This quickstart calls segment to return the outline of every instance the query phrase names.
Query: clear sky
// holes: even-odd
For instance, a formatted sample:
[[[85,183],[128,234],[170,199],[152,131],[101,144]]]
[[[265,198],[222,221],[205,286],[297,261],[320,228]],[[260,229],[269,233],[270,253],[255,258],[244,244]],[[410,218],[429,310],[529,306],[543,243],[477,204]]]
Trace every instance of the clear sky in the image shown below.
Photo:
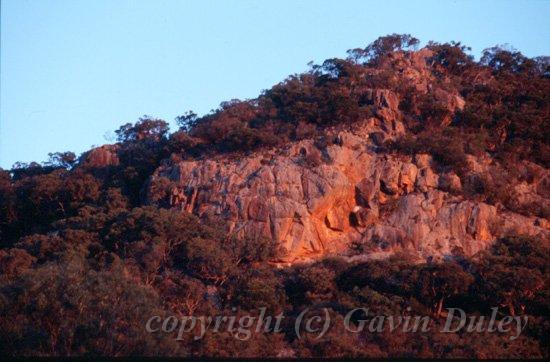
[[[171,121],[188,109],[203,115],[224,100],[252,98],[289,75],[306,70],[309,60],[318,62],[331,57],[344,57],[347,49],[365,46],[380,36],[392,33],[410,33],[425,42],[458,40],[471,47],[477,57],[484,48],[507,42],[529,56],[550,55],[550,2],[546,1],[351,1],[293,0],[254,1],[236,0],[232,1],[90,0],[1,0],[0,129],[0,167],[9,168],[16,161],[45,161],[48,152],[73,151],[78,154],[92,146],[103,144],[121,124],[134,121],[145,114]]]

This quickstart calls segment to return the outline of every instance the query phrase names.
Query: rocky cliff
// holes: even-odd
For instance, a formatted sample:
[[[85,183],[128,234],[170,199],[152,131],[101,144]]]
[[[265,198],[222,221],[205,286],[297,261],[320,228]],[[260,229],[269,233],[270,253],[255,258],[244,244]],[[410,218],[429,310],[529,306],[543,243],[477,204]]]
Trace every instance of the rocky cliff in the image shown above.
[[[283,149],[266,150],[243,157],[221,157],[203,160],[172,162],[159,168],[152,179],[151,188],[161,179],[170,179],[169,202],[171,207],[203,217],[218,215],[229,223],[231,232],[240,236],[272,238],[284,248],[281,260],[293,262],[335,253],[350,255],[358,252],[371,257],[378,257],[404,250],[420,258],[442,257],[456,253],[471,255],[483,249],[498,237],[510,233],[537,234],[547,239],[550,234],[547,221],[510,212],[485,203],[467,199],[461,195],[461,179],[453,172],[439,173],[434,170],[431,156],[424,154],[408,157],[381,152],[378,146],[385,140],[401,135],[406,131],[400,121],[397,96],[387,90],[372,90],[371,95],[379,111],[377,116],[355,124],[347,130],[327,130],[326,137],[296,142]],[[483,169],[492,160],[470,157],[471,167]],[[550,180],[546,169],[544,175],[530,185],[525,186],[529,191]],[[453,106],[462,104],[460,99]]]
[[[278,149],[266,149],[243,156],[220,155],[202,160],[183,161],[175,159],[167,162],[156,171],[149,183],[149,203],[157,202],[158,198],[151,197],[152,190],[167,189],[166,203],[171,207],[203,217],[218,216],[229,223],[230,232],[242,236],[272,238],[286,250],[280,257],[286,261],[303,260],[333,253],[366,255],[370,257],[379,257],[404,250],[422,259],[459,253],[473,255],[501,236],[511,233],[537,235],[548,240],[550,233],[547,219],[535,217],[531,214],[514,212],[498,203],[492,205],[464,195],[461,179],[454,170],[437,168],[429,154],[400,155],[388,152],[382,145],[407,133],[398,95],[389,89],[363,89],[364,100],[374,111],[371,117],[344,127],[326,129],[322,137],[302,140]],[[450,85],[434,87],[434,75],[427,65],[431,52],[425,49],[405,56],[397,55],[391,60],[396,84],[409,84],[413,92],[430,95],[443,111],[435,123],[435,127],[447,127],[456,111],[463,109],[466,101]],[[550,176],[547,169],[538,166],[537,176],[528,183],[510,185],[509,190],[516,205],[537,202],[543,209],[550,210],[550,202],[547,193]],[[468,154],[469,176],[491,173],[497,162],[486,153],[476,157]]]

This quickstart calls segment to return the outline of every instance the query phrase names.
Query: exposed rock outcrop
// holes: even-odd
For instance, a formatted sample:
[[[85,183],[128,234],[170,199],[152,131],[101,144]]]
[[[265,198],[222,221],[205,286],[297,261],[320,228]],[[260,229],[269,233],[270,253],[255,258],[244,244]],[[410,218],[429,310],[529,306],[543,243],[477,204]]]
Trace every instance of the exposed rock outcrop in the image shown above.
[[[118,154],[117,156],[118,146],[116,145],[104,145],[92,149],[82,155],[80,160],[80,164],[84,166],[91,167],[117,166],[119,163]]]
[[[350,245],[360,245],[366,255],[388,254],[402,250],[416,254],[419,258],[442,257],[459,251],[469,256],[485,248],[497,238],[508,233],[539,235],[548,240],[550,233],[547,219],[522,216],[485,203],[464,197],[461,179],[454,171],[436,169],[429,154],[418,154],[413,157],[395,155],[384,152],[386,142],[406,134],[399,99],[395,93],[386,89],[366,89],[365,102],[374,107],[372,117],[354,123],[345,129],[326,129],[326,137],[335,141],[322,143],[307,139],[293,143],[282,149],[263,150],[241,158],[219,155],[212,159],[166,163],[156,171],[149,183],[150,192],[157,182],[172,185],[168,204],[184,212],[191,212],[201,217],[217,216],[227,221],[231,232],[241,236],[272,238],[287,251],[280,259],[292,261],[314,258],[330,253],[348,254]],[[433,54],[425,49],[394,61],[395,73],[400,82],[406,82],[420,93],[429,93],[447,111],[437,126],[447,126],[455,111],[463,109],[465,102],[457,92],[438,89],[432,92],[430,85],[433,74],[426,69],[426,59]],[[528,204],[534,200],[543,205],[548,204],[548,170],[541,169],[539,178],[530,184],[514,188],[518,200]],[[486,173],[492,161],[488,156],[469,156],[467,163],[473,173]],[[149,197],[150,202],[154,202],[158,197]]]
[[[371,149],[374,145],[367,135],[386,120],[366,120],[349,131],[336,131],[334,136],[342,141],[318,150],[313,140],[305,140],[290,145],[285,149],[260,152],[240,159],[223,158],[198,161],[185,161],[161,167],[152,179],[168,178],[176,185],[171,199],[174,207],[203,216],[216,215],[228,221],[232,232],[251,237],[267,236],[277,241],[287,252],[281,258],[287,261],[301,260],[318,257],[328,253],[346,253],[351,242],[363,244],[367,253],[405,251],[413,252],[421,258],[451,254],[458,249],[469,256],[485,248],[499,236],[512,232],[549,236],[548,225],[535,219],[507,212],[499,212],[495,206],[468,200],[456,194],[460,189],[460,179],[453,173],[439,174],[433,169],[429,155],[418,155],[414,158],[376,153]],[[314,167],[305,161],[307,154],[320,151],[324,161]],[[396,136],[394,131],[385,132],[386,137]]]

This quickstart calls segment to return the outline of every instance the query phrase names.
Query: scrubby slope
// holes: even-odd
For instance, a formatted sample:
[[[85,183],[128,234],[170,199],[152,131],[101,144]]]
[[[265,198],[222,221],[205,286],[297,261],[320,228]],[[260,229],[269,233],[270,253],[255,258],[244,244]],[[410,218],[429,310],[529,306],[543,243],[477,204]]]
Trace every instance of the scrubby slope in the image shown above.
[[[11,171],[0,170],[0,355],[98,356],[162,355],[166,356],[279,357],[548,357],[549,175],[550,88],[548,57],[530,59],[513,50],[490,48],[477,63],[460,44],[433,44],[416,51],[417,40],[407,34],[382,37],[363,49],[350,50],[348,59],[330,59],[303,74],[294,75],[251,100],[227,102],[202,118],[189,111],[177,119],[182,128],[170,134],[165,121],[146,116],[117,130],[118,143],[92,149],[77,158],[72,152],[53,153],[46,164],[15,165]],[[261,307],[270,315],[285,314],[282,333],[252,332],[247,340],[236,339],[234,331],[207,332],[204,338],[194,339],[192,334],[150,333],[144,328],[151,317],[258,315]],[[518,339],[510,339],[510,333],[438,333],[447,306],[463,308],[469,315],[488,315],[498,306],[498,318],[505,314],[529,316],[529,324]],[[352,333],[343,329],[344,316],[357,307],[367,307],[375,316],[430,316],[430,333]],[[294,330],[295,318],[306,308],[312,313],[330,314],[333,325],[325,336],[307,335],[299,339]]]

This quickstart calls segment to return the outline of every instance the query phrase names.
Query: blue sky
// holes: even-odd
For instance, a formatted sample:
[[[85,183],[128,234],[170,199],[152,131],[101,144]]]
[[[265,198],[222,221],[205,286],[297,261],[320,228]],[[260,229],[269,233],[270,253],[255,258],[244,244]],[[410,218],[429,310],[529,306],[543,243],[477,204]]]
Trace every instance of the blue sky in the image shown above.
[[[123,123],[136,121],[141,115],[147,114],[172,122],[175,117],[191,109],[200,114],[206,113],[224,100],[252,98],[289,75],[306,70],[308,61],[320,62],[329,57],[344,57],[347,49],[365,46],[380,36],[392,33],[410,33],[425,42],[458,40],[471,47],[477,57],[484,48],[497,44],[509,43],[529,56],[550,55],[550,2],[546,1],[357,1],[281,1],[246,1],[78,0],[1,0],[0,129],[0,167],[9,168],[16,161],[45,161],[48,152],[73,151],[78,154],[92,146],[108,143],[107,138]]]

